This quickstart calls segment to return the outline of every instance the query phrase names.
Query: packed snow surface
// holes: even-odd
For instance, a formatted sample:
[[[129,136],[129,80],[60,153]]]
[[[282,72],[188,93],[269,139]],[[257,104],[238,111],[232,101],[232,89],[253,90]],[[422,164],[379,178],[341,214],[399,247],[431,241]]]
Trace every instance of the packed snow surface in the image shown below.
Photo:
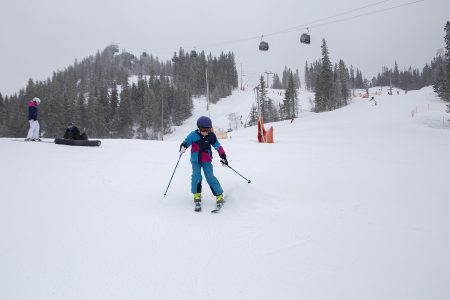
[[[204,181],[203,212],[194,213],[190,182],[191,167],[188,154],[182,156],[167,196],[163,195],[179,156],[178,149],[183,138],[194,128],[197,116],[206,115],[204,99],[197,99],[193,116],[162,141],[122,140],[103,140],[101,147],[70,147],[50,143],[20,142],[5,138],[0,139],[0,299],[356,299],[450,299],[450,233],[450,195],[450,132],[444,103],[436,98],[431,88],[388,96],[385,88],[382,96],[375,96],[378,106],[366,99],[354,99],[349,106],[335,111],[317,114],[309,112],[309,94],[300,92],[302,111],[298,119],[265,125],[274,127],[275,144],[257,144],[255,126],[231,131],[231,139],[221,140],[233,168],[253,182],[248,183],[231,170],[220,165],[216,153],[214,159],[215,172],[225,191],[226,204],[219,214],[211,214],[215,200]],[[240,91],[210,107],[210,114],[217,127],[228,127],[226,114],[237,113],[246,119],[254,98],[253,91]]]

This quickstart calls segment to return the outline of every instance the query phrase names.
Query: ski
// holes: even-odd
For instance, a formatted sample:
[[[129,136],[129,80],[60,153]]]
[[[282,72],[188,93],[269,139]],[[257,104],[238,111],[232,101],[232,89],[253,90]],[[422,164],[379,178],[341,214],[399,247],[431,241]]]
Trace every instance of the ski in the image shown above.
[[[221,209],[223,206],[223,204],[219,205],[217,205],[216,209],[214,209],[210,212],[213,213],[218,213]]]
[[[39,143],[52,143],[52,144],[55,142],[51,141],[43,141],[45,140],[37,141],[28,141],[20,139],[12,139],[11,141],[27,142],[31,142],[30,143],[34,142]]]

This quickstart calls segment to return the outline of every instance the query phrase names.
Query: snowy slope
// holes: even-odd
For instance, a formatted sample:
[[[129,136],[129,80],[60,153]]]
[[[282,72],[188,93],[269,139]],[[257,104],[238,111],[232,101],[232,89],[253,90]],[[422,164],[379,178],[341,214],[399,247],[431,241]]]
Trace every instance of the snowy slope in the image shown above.
[[[196,120],[201,116],[209,116],[213,121],[213,125],[216,130],[225,131],[235,126],[230,126],[229,114],[236,114],[240,121],[242,115],[242,123],[246,124],[253,104],[256,103],[254,90],[250,89],[247,89],[243,91],[237,90],[233,91],[232,95],[221,100],[215,104],[210,105],[209,112],[207,109],[206,97],[194,98],[194,109],[191,117],[185,121],[183,125],[176,127],[173,133],[163,136],[167,140],[183,140],[186,134],[190,131],[195,129]],[[299,90],[298,94],[299,108],[301,112],[305,111],[309,111],[311,107],[310,100],[314,99],[314,94],[310,92],[302,90]],[[275,105],[282,103],[284,96],[284,90],[280,90],[268,89],[267,96],[272,99]],[[229,135],[233,137],[234,133]]]
[[[0,237],[0,299],[419,299],[450,299],[450,259],[448,173],[450,169],[450,129],[447,121],[442,123],[444,104],[436,98],[430,88],[391,96],[377,96],[378,105],[363,99],[354,99],[351,105],[336,111],[318,114],[305,112],[292,123],[288,121],[273,124],[276,144],[257,144],[255,127],[233,131],[233,139],[222,140],[231,165],[253,181],[250,185],[230,170],[222,168],[215,157],[215,173],[223,185],[227,202],[220,214],[209,214],[214,198],[205,186],[203,212],[195,214],[189,189],[190,165],[187,155],[182,157],[167,197],[162,197],[178,157],[178,147],[182,138],[195,127],[195,116],[165,141],[104,140],[100,148],[69,147],[45,143],[23,143],[0,138]],[[213,120],[218,126],[230,106],[245,115],[252,101],[252,93],[239,92],[211,109]],[[203,114],[199,107],[194,114]]]

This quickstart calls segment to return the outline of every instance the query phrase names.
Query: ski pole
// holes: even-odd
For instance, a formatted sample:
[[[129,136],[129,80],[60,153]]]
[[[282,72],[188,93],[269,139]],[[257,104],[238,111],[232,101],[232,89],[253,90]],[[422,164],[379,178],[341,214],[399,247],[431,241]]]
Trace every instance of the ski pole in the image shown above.
[[[226,165],[222,159],[220,162],[225,165],[233,171],[243,178],[249,183],[251,183],[251,180],[249,180],[242,175],[238,172],[232,168],[232,167],[227,164]]]
[[[164,198],[166,195],[168,190],[174,175],[177,168],[179,162],[183,153],[180,153],[179,157],[173,172],[168,185],[164,194]]]

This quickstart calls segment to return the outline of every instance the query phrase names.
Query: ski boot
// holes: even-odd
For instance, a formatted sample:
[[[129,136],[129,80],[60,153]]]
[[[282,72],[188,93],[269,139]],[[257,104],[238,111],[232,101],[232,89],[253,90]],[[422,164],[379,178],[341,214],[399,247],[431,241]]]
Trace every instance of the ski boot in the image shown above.
[[[224,202],[223,198],[223,194],[219,195],[217,195],[216,198],[216,202],[217,208],[221,208],[222,207]]]
[[[216,198],[216,205],[217,205],[216,209],[212,210],[211,213],[218,213],[222,207],[224,202],[222,193],[221,195],[217,195]]]
[[[195,209],[193,209],[197,212],[200,212],[201,210],[201,193],[196,193],[195,195],[194,193],[194,197]]]

